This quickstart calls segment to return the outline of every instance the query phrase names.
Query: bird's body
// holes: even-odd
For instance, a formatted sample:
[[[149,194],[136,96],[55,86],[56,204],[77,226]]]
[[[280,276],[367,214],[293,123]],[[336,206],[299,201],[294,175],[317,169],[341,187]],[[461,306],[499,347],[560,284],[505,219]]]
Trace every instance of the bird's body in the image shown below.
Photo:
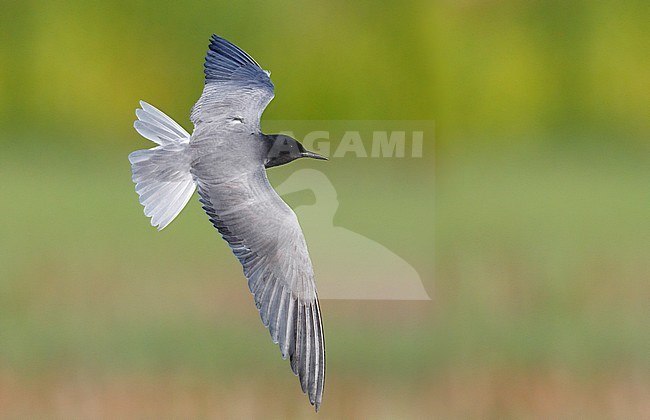
[[[217,228],[240,262],[263,323],[269,329],[273,342],[278,343],[283,358],[290,357],[292,370],[299,378],[303,390],[318,410],[322,399],[325,364],[323,330],[313,271],[303,234],[295,214],[271,187],[266,176],[266,168],[283,164],[301,157],[324,158],[304,149],[300,143],[287,136],[261,134],[259,121],[263,110],[273,97],[274,90],[268,74],[247,54],[224,39],[213,35],[205,64],[205,87],[190,116],[195,128],[191,136],[171,119],[151,105],[141,102],[142,109],[137,110],[136,131],[160,145],[152,149],[133,152],[129,157],[132,164],[134,182],[146,215],[152,217],[151,224],[161,229],[168,225],[179,213],[196,190],[212,224]]]

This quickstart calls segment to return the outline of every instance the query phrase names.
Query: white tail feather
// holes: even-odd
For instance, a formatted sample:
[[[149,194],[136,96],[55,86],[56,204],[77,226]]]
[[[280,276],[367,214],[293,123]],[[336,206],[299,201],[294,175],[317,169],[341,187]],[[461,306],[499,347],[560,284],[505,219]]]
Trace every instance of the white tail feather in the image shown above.
[[[151,224],[160,230],[167,226],[183,209],[196,189],[196,185],[190,173],[190,160],[187,152],[190,136],[184,129],[169,117],[144,101],[140,101],[141,109],[136,110],[137,120],[134,124],[135,128],[142,136],[160,145],[151,149],[135,151],[128,156],[132,167],[133,180],[146,216],[151,217]]]

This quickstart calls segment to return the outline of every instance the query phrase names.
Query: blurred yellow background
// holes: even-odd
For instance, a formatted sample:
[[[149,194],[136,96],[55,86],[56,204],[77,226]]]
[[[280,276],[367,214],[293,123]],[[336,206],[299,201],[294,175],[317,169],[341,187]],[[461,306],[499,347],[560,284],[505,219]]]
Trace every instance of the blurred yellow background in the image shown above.
[[[260,322],[237,262],[195,201],[161,234],[150,227],[136,198],[126,157],[133,150],[152,146],[131,128],[138,99],[148,100],[190,130],[188,113],[203,87],[202,65],[210,34],[217,33],[244,48],[271,74],[277,92],[262,121],[285,120],[434,120],[436,135],[407,177],[394,159],[319,166],[337,187],[340,204],[335,223],[384,244],[419,270],[432,302],[322,301],[329,367],[320,418],[604,417],[637,418],[650,414],[650,281],[650,55],[648,49],[650,10],[645,1],[599,2],[452,0],[437,2],[184,2],[165,4],[151,1],[67,2],[24,1],[0,3],[0,302],[0,417],[312,417],[312,408]],[[295,169],[313,167],[313,162],[296,162],[269,174],[274,184]],[[386,175],[377,179],[358,175],[379,167]],[[435,173],[435,184],[412,181]]]

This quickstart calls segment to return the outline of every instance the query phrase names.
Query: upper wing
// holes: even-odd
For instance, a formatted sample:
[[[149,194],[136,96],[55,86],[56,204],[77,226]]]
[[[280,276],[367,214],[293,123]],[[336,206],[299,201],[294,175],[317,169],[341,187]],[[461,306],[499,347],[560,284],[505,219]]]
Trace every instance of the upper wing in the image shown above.
[[[269,78],[269,72],[265,71],[257,64],[253,58],[233,44],[213,34],[205,60],[205,85],[201,96],[193,108],[190,117],[196,127],[203,123],[222,125],[229,123],[243,124],[248,129],[258,132],[261,114],[274,96],[274,87]]]
[[[202,204],[211,221],[228,243],[241,263],[263,323],[269,330],[274,343],[279,343],[283,359],[289,356],[293,372],[299,377],[303,392],[307,392],[311,403],[318,409],[322,400],[325,364],[324,339],[320,311],[311,263],[304,238],[295,214],[276,193],[267,180],[265,170],[260,166],[259,170],[245,173],[232,180],[205,179],[206,172],[199,167],[194,168]],[[196,174],[203,174],[203,179]]]

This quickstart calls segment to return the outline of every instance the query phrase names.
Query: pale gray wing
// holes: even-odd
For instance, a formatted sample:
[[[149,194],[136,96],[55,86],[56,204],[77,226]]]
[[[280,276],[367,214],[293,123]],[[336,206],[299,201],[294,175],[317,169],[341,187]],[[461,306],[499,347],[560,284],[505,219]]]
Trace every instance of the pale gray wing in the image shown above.
[[[197,128],[202,124],[215,124],[219,126],[239,125],[252,132],[259,132],[260,118],[265,108],[274,96],[274,87],[269,77],[269,72],[263,70],[252,57],[236,46],[223,38],[213,34],[205,60],[205,85],[201,96],[192,109],[190,118]]]
[[[293,372],[299,376],[302,390],[308,394],[310,402],[318,409],[322,400],[325,365],[324,338],[319,303],[316,290],[313,271],[304,237],[295,214],[277,194],[268,182],[264,168],[244,173],[233,179],[206,179],[208,171],[199,164],[193,168],[203,206],[211,221],[228,243],[241,264],[256,305],[260,313],[263,324],[269,329],[273,342],[279,344],[283,359],[289,356]]]

